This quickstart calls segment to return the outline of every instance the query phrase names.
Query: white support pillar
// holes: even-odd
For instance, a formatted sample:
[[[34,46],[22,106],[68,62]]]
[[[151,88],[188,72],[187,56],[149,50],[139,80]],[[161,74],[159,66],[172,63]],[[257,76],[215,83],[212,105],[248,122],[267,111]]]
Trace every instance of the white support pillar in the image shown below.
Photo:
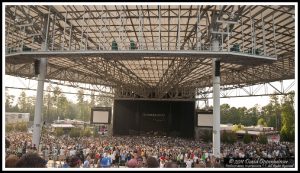
[[[42,126],[41,122],[42,114],[43,102],[43,98],[44,82],[46,74],[47,69],[46,71],[47,58],[41,58],[39,66],[39,70],[40,74],[38,76],[38,84],[37,91],[35,108],[34,119],[34,120],[33,139],[32,144],[35,144],[36,148],[38,149],[40,141],[41,132]]]
[[[220,63],[219,59],[215,58],[212,59],[213,65],[213,155],[218,158],[220,158]],[[213,51],[219,51],[219,41],[217,40],[213,40]]]
[[[47,58],[41,58],[39,64],[38,84],[37,91],[35,107],[34,119],[33,130],[33,135],[32,144],[36,146],[37,149],[39,149],[39,145],[40,141],[42,126],[41,122],[43,109],[43,99],[44,83],[47,70]],[[50,12],[50,8],[49,10],[47,24],[45,25],[43,30],[45,33],[45,39],[43,43],[42,42],[41,50],[44,51],[48,50],[48,36],[49,26]]]

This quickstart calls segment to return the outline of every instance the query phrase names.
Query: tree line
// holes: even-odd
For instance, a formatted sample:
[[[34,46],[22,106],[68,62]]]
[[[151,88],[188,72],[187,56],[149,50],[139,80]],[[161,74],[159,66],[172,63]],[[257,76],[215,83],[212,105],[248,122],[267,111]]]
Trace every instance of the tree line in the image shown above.
[[[256,125],[260,125],[274,127],[275,130],[280,131],[281,139],[288,141],[294,141],[295,131],[295,112],[294,105],[295,107],[294,98],[295,94],[293,91],[281,98],[275,95],[270,96],[269,102],[266,106],[260,107],[257,105],[249,109],[245,107],[232,107],[228,104],[222,104],[220,108],[221,114],[221,124],[234,124],[247,126]],[[95,106],[103,106],[108,107],[112,106],[112,99],[110,98],[97,96],[93,93],[86,97],[83,90],[79,90],[77,94],[77,100],[75,103],[67,99],[60,87],[54,87],[48,86],[44,96],[43,109],[43,121],[50,123],[59,118],[62,119],[77,119],[89,122],[91,113],[90,112],[91,108]],[[6,112],[17,112],[30,113],[30,121],[33,121],[34,113],[35,98],[27,96],[24,90],[17,99],[17,104],[13,105],[15,97],[6,91],[5,96],[6,96],[5,105]]]
[[[60,119],[76,119],[86,121],[90,120],[91,113],[90,111],[92,107],[99,106],[108,107],[112,106],[112,100],[111,98],[95,96],[93,92],[88,96],[84,95],[84,90],[79,90],[76,95],[77,98],[75,103],[72,101],[68,100],[64,93],[62,93],[62,89],[58,86],[54,87],[48,86],[44,93],[43,102],[43,120],[47,123],[51,123],[55,120]],[[27,96],[25,91],[22,91],[19,97],[17,98],[6,91],[5,96],[6,97],[5,104],[5,108],[6,112],[13,112],[30,113],[30,121],[33,121],[34,117],[35,105],[35,97],[31,97]],[[17,102],[14,106],[14,99],[17,99]]]
[[[242,107],[236,108],[237,107],[232,107],[228,104],[222,104],[220,108],[221,116],[221,123],[224,124],[228,124],[228,123],[232,124],[248,126],[262,125],[263,126],[274,127],[274,129],[280,132],[281,139],[285,141],[294,141],[295,133],[295,112],[294,105],[295,107],[294,98],[295,94],[293,91],[285,95],[280,99],[278,95],[273,95],[269,96],[269,102],[266,106],[260,107],[256,105],[248,110],[246,107]]]

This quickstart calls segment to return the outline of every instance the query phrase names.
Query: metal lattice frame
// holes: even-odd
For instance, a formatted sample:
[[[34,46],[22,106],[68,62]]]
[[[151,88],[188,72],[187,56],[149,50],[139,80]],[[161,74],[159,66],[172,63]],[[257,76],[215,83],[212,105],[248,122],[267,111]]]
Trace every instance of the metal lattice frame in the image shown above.
[[[197,90],[212,86],[212,57],[221,57],[221,85],[226,87],[251,85],[287,79],[294,79],[295,73],[295,5],[165,5],[53,5],[16,5],[5,6],[5,22],[6,74],[23,77],[34,78],[34,60],[43,57],[48,57],[47,79],[65,81],[72,83],[87,83],[95,86],[104,85],[114,89],[115,98],[172,99],[185,99],[194,98]],[[219,52],[212,52],[211,45],[213,39],[220,40]],[[113,40],[118,44],[117,48],[112,46]],[[235,44],[239,45],[238,51],[233,49]],[[45,52],[41,51],[43,46],[47,47]]]

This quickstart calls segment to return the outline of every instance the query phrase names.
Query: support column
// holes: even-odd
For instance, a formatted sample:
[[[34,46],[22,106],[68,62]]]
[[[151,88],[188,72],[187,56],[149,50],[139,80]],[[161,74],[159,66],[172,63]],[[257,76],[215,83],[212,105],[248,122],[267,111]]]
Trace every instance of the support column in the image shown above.
[[[35,111],[34,116],[33,133],[33,137],[32,144],[36,146],[37,150],[39,147],[40,140],[41,134],[42,124],[41,124],[43,105],[43,94],[45,77],[47,72],[47,58],[41,58],[39,64],[39,68],[37,93],[36,98]],[[49,50],[48,36],[49,34],[49,25],[51,12],[51,8],[49,8],[49,12],[47,17],[46,15],[44,18],[44,22],[45,21],[43,26],[42,35],[43,40],[41,47],[41,51],[45,51]]]
[[[212,59],[213,65],[213,155],[218,158],[220,158],[220,60],[216,58],[214,58]],[[215,40],[213,40],[213,48],[212,46],[213,51],[219,51],[219,41]]]
[[[39,146],[42,125],[41,124],[42,113],[43,103],[43,96],[44,82],[46,74],[46,70],[47,58],[41,58],[39,66],[39,70],[40,74],[38,76],[38,84],[37,91],[35,108],[34,119],[33,139],[32,143],[36,145],[36,148],[40,147]]]

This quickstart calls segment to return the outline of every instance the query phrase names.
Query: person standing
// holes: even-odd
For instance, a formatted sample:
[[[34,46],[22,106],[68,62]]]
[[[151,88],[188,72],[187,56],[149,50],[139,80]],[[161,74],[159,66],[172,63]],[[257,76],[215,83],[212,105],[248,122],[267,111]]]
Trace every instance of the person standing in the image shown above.
[[[83,168],[90,168],[90,156],[88,155],[85,160],[83,164]]]
[[[104,168],[109,168],[111,166],[112,162],[111,158],[107,156],[107,153],[104,153],[103,156],[104,156],[101,161],[100,164],[101,167]]]
[[[186,162],[186,168],[192,168],[192,163],[193,163],[192,159],[189,158]]]

